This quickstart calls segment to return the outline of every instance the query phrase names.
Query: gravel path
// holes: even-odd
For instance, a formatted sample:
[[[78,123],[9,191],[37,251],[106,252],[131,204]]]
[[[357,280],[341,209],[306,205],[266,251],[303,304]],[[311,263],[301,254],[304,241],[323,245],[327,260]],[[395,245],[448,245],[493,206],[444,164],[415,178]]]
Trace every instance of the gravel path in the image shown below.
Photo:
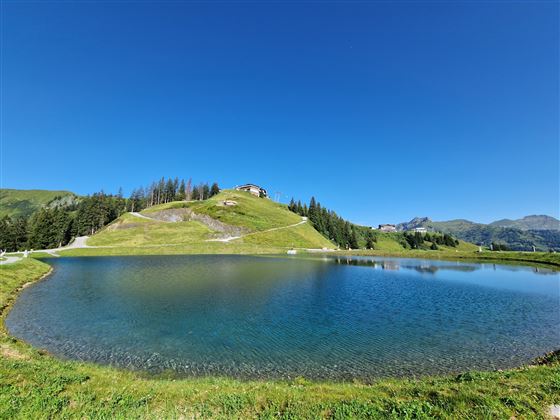
[[[59,251],[81,248],[94,248],[87,245],[88,236],[82,236],[80,237],[76,237],[73,242],[65,246],[51,249],[37,250],[29,251],[29,254],[40,252],[46,253],[51,255],[55,257],[60,257],[57,253]],[[19,255],[3,255],[6,260],[0,261],[0,265],[12,264],[24,258],[23,256],[19,256],[23,252],[18,252],[9,254],[17,254]]]
[[[270,232],[280,230],[286,229],[298,226],[307,223],[307,218],[303,218],[300,222],[290,225],[286,226],[273,228],[261,231],[253,232],[242,235],[225,237],[226,238],[210,239],[206,242],[228,242],[245,237],[252,235]]]
[[[4,256],[5,260],[0,261],[0,265],[4,265],[14,263],[22,259],[22,257],[12,256]]]
[[[137,212],[130,212],[130,214],[136,217],[137,217],[149,220],[156,221],[162,221],[160,220],[149,217]]]

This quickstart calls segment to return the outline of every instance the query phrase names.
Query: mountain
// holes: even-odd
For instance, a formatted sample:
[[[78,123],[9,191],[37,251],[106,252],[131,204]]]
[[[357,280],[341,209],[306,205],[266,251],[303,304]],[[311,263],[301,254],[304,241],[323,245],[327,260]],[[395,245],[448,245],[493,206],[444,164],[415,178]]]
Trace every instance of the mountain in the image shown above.
[[[553,217],[545,215],[530,215],[516,220],[504,219],[490,223],[490,226],[513,228],[524,230],[560,230],[560,221]]]
[[[505,244],[511,249],[530,251],[534,245],[538,250],[545,251],[552,249],[560,249],[560,230],[554,229],[542,229],[542,226],[555,226],[553,222],[558,220],[548,216],[528,216],[519,220],[510,222],[518,222],[517,226],[524,226],[525,229],[508,226],[508,222],[502,221],[486,224],[478,223],[463,219],[435,222],[426,217],[417,217],[408,222],[398,224],[397,229],[403,231],[412,230],[422,226],[430,231],[437,231],[447,233],[460,239],[471,243],[488,245],[493,242]],[[533,229],[537,226],[541,229]]]
[[[22,216],[27,217],[40,208],[49,205],[67,205],[77,201],[78,197],[74,193],[67,191],[36,190],[0,189],[0,217],[8,216],[12,217],[17,216]]]

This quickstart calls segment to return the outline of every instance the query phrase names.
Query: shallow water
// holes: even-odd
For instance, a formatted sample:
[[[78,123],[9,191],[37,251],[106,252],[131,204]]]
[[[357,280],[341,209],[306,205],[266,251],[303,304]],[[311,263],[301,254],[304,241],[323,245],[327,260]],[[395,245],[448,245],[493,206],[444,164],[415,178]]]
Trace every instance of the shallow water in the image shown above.
[[[527,267],[405,259],[328,257],[300,258],[208,255],[204,256],[161,256],[64,258],[49,260],[55,271],[49,278],[24,290],[5,321],[10,333],[63,358],[84,360],[158,373],[167,371],[180,375],[200,375],[213,374],[242,377],[287,378],[301,376],[317,379],[368,379],[385,376],[411,376],[479,369],[507,368],[521,364],[560,346],[560,277],[558,272]]]

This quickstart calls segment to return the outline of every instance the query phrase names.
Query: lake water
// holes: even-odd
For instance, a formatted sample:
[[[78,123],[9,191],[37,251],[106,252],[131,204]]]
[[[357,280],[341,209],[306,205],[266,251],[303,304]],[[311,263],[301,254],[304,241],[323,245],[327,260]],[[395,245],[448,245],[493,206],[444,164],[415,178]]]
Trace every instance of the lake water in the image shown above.
[[[156,373],[168,372],[179,375],[224,375],[245,378],[292,378],[298,376],[317,379],[368,379],[385,376],[408,376],[513,367],[560,347],[560,278],[558,272],[528,267],[406,259],[312,257],[208,256],[163,256],[63,258],[49,260],[55,271],[49,278],[24,289],[5,321],[10,333],[60,357],[95,362]]]

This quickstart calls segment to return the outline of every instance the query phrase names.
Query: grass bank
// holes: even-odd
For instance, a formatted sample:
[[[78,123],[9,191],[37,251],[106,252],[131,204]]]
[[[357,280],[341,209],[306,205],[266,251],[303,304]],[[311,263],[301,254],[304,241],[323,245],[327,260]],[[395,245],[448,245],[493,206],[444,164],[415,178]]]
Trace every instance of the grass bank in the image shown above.
[[[107,418],[319,418],[512,418],[545,418],[549,405],[560,402],[560,361],[558,355],[548,358],[543,364],[498,372],[469,372],[454,376],[430,377],[419,379],[383,379],[370,384],[314,382],[301,378],[291,381],[246,381],[224,378],[203,378],[176,380],[148,378],[136,373],[85,363],[59,360],[10,336],[4,326],[4,318],[22,286],[45,275],[50,269],[47,264],[30,258],[11,265],[0,267],[0,303],[2,322],[0,329],[0,418],[102,417]]]
[[[389,251],[369,250],[337,251],[333,253],[337,255],[381,256],[389,257],[412,258],[472,261],[520,264],[534,264],[552,267],[560,267],[560,254],[556,253],[507,251],[493,252],[488,251],[478,252],[453,250],[452,248],[435,251],[427,250],[393,250]]]
[[[75,249],[59,252],[60,256],[102,256],[125,255],[166,255],[189,254],[285,254],[291,246],[271,246],[267,244],[267,233],[260,233],[253,236],[248,236],[242,240],[227,243],[219,242],[180,243],[176,244],[127,246],[112,246],[96,248],[87,248]],[[483,262],[505,264],[518,264],[543,266],[556,269],[560,268],[560,254],[556,253],[528,252],[486,252],[460,251],[453,248],[436,250],[406,250],[388,246],[387,249],[365,250],[343,250],[327,252],[327,255],[348,255],[432,259],[459,261]],[[303,227],[299,226],[282,231],[273,232],[277,238],[287,237],[286,242],[297,243],[294,234]],[[53,256],[43,253],[32,254],[37,258],[48,258]],[[305,254],[309,252],[304,249],[298,249],[299,254]],[[317,256],[317,251],[312,253]]]

